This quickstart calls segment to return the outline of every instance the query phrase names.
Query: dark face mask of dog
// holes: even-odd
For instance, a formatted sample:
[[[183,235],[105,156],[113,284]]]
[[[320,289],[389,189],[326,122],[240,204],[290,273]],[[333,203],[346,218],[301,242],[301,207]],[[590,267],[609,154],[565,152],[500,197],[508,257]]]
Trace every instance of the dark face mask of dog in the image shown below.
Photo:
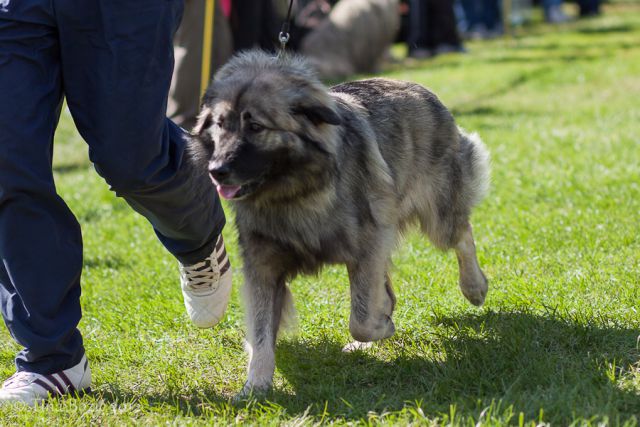
[[[269,139],[267,133],[274,133],[263,125],[253,120],[248,112],[238,114],[231,110],[216,108],[204,107],[193,132],[201,145],[206,151],[209,175],[220,196],[226,199],[239,199],[247,196],[257,189],[270,168],[269,153],[261,148],[264,139]]]
[[[238,114],[231,109],[219,108],[213,105],[204,107],[194,128],[192,134],[205,150],[208,161],[209,174],[220,196],[230,200],[238,200],[246,198],[267,187],[276,187],[278,182],[294,171],[309,158],[309,144],[313,145],[312,150],[323,151],[322,144],[309,140],[305,135],[281,129],[272,123],[263,123],[246,110]],[[340,123],[338,116],[331,110],[321,107],[297,107],[289,113],[295,117],[302,118],[314,126],[329,124],[336,125]]]

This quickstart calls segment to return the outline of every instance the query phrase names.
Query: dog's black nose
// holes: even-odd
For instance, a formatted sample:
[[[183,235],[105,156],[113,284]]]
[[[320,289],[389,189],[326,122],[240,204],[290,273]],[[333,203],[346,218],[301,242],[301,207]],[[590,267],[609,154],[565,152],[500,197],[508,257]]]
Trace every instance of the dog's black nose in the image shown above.
[[[216,182],[220,183],[227,179],[231,174],[231,168],[226,164],[220,166],[216,166],[210,165],[209,170],[210,175]]]

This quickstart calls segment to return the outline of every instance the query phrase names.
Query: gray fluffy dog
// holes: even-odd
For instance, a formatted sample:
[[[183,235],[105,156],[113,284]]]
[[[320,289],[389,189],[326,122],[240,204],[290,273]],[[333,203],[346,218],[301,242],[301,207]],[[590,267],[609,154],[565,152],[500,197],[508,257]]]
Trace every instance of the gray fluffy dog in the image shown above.
[[[388,338],[395,332],[391,317],[396,303],[389,275],[391,253],[405,227],[415,222],[438,248],[455,250],[458,259],[462,294],[475,306],[484,303],[488,283],[478,264],[469,218],[472,207],[480,201],[487,190],[489,178],[489,154],[478,137],[462,133],[449,112],[432,93],[418,84],[384,79],[372,79],[341,84],[328,90],[316,77],[305,60],[297,57],[275,58],[258,50],[237,55],[219,71],[206,94],[191,144],[196,156],[208,160],[208,170],[220,196],[229,200],[235,211],[244,268],[250,362],[243,394],[270,389],[275,366],[275,342],[280,325],[292,303],[286,283],[300,273],[316,273],[326,264],[339,263],[347,265],[351,296],[350,333],[357,342],[369,342]]]

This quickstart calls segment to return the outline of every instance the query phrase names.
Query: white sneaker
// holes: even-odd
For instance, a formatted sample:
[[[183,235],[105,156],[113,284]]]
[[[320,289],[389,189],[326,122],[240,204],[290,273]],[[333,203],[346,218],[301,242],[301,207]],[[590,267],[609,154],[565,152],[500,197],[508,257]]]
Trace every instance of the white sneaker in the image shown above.
[[[66,395],[80,395],[90,391],[91,381],[91,372],[85,355],[78,364],[71,368],[53,374],[45,375],[23,371],[17,372],[5,381],[0,391],[0,405],[4,404],[21,402],[31,406],[33,406],[52,397],[58,397]]]
[[[232,282],[232,269],[225,249],[223,240],[220,236],[212,253],[201,262],[191,265],[179,265],[180,269],[181,285],[186,309],[193,323],[200,328],[208,328],[217,324],[221,319],[226,309],[230,297]]]

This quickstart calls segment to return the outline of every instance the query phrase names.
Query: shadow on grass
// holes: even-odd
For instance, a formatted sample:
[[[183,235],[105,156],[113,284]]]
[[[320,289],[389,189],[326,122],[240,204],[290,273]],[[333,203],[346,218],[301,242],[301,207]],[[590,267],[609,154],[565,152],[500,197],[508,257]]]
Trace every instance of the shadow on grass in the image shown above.
[[[586,60],[597,59],[614,55],[624,51],[631,50],[637,48],[636,44],[613,39],[598,39],[598,42],[593,41],[588,43],[559,43],[549,42],[532,45],[528,45],[521,50],[528,53],[528,55],[518,55],[520,49],[515,49],[516,55],[505,55],[500,58],[508,58],[512,57],[521,58],[536,62],[544,62],[545,60],[554,61]],[[535,53],[535,51],[545,51],[545,57]],[[490,62],[494,58],[489,58]]]
[[[127,261],[120,256],[112,255],[107,256],[91,257],[86,257],[83,262],[84,268],[97,268],[117,270],[130,266],[130,262]]]
[[[553,69],[551,67],[543,66],[527,72],[524,72],[514,77],[498,87],[488,92],[453,106],[451,109],[455,112],[467,111],[487,100],[491,100],[516,90],[520,87],[538,79],[543,78]]]
[[[581,61],[590,62],[596,60],[600,60],[604,58],[613,57],[615,52],[602,53],[598,54],[559,54],[550,54],[544,57],[535,56],[513,55],[488,58],[485,62],[497,64],[554,64],[554,66],[559,67],[566,63]]]
[[[53,171],[58,174],[62,175],[75,173],[79,172],[83,172],[83,173],[92,168],[91,164],[84,162],[78,162],[76,163],[58,164],[53,166]]]
[[[444,330],[443,336],[432,336],[428,342],[412,342],[411,336],[398,336],[388,346],[400,346],[399,355],[391,360],[382,360],[368,352],[345,354],[340,351],[343,343],[325,342],[307,346],[295,341],[286,341],[279,344],[277,355],[278,369],[294,389],[295,396],[275,391],[272,401],[282,406],[291,414],[307,413],[319,417],[326,413],[348,419],[366,418],[368,412],[398,411],[419,401],[425,414],[432,417],[449,413],[450,404],[456,405],[458,415],[475,417],[495,400],[504,408],[511,405],[535,420],[543,407],[546,421],[566,423],[577,414],[581,416],[620,416],[628,418],[640,413],[640,400],[635,392],[621,390],[615,382],[622,371],[640,360],[636,344],[639,331],[616,326],[590,325],[588,319],[564,319],[548,315],[488,312],[484,314],[439,319],[439,330]],[[425,356],[419,348],[430,347],[431,356]]]
[[[617,24],[619,25],[614,25],[598,27],[593,27],[583,28],[577,29],[577,32],[587,35],[598,35],[613,34],[633,32],[636,28],[630,24]]]
[[[115,404],[134,404],[157,410],[164,408],[184,415],[204,418],[219,417],[221,412],[233,418],[241,411],[257,419],[266,412],[277,413],[284,420],[308,415],[316,420],[365,420],[371,411],[381,413],[419,407],[426,417],[448,416],[453,404],[458,418],[478,420],[479,414],[490,405],[508,414],[512,405],[515,413],[523,412],[528,419],[537,419],[543,408],[545,422],[567,425],[578,416],[584,419],[608,417],[611,422],[635,419],[640,412],[640,401],[636,391],[622,389],[618,383],[640,359],[636,341],[639,331],[611,323],[609,319],[595,319],[556,315],[551,311],[546,314],[489,311],[482,314],[435,318],[436,333],[421,335],[401,332],[380,348],[344,354],[340,349],[344,343],[328,340],[308,344],[292,339],[279,342],[277,350],[277,369],[287,382],[289,387],[271,392],[263,403],[248,400],[229,407],[229,398],[215,390],[171,391],[157,395],[140,395],[111,388],[94,393],[94,397]]]
[[[542,116],[548,113],[529,110],[499,109],[493,106],[479,105],[474,106],[470,106],[464,109],[455,106],[451,111],[454,117],[469,116],[511,118],[522,116],[530,117],[535,116]]]

